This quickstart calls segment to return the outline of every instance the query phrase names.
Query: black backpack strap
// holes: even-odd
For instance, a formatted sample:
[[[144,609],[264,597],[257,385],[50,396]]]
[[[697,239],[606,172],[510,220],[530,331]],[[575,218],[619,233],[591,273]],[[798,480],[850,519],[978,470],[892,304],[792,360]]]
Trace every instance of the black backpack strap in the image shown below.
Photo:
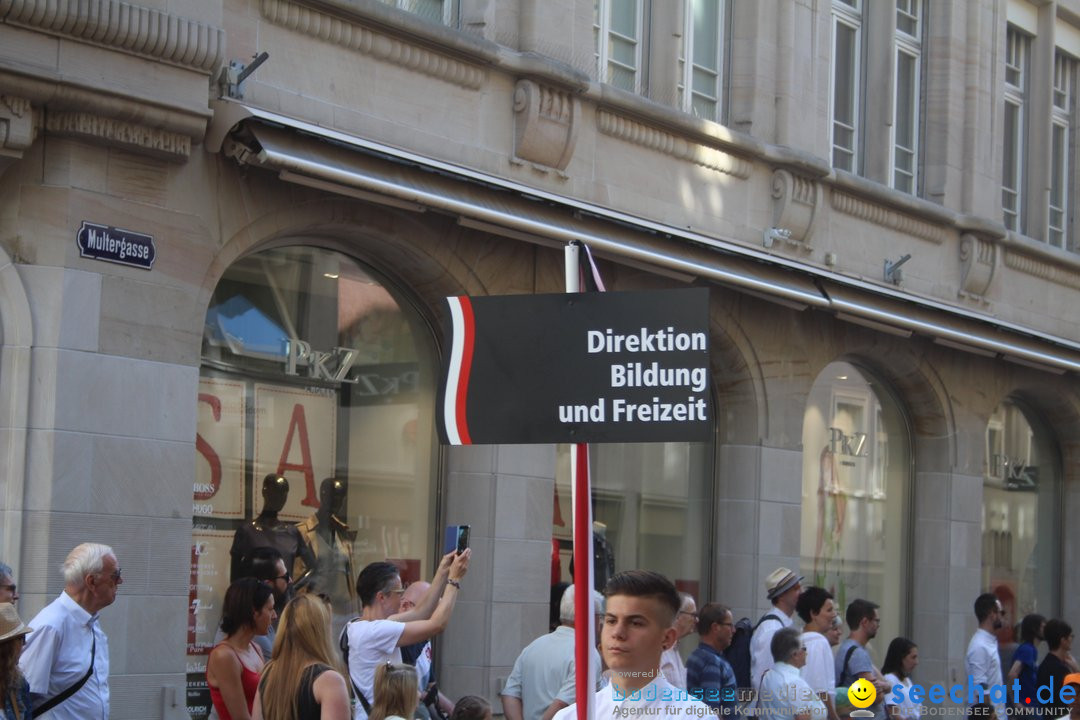
[[[361,621],[361,618],[354,618],[347,623],[343,631],[339,642],[339,646],[343,654],[345,666],[350,683],[366,714],[370,715],[371,709],[371,705],[364,694],[352,678],[349,666],[349,651],[348,628],[350,624]]]
[[[781,623],[784,622],[778,616],[772,613],[767,613],[754,625],[753,630],[755,630],[763,623],[767,620],[774,620]]]
[[[47,700],[37,707],[33,708],[33,715],[37,716],[45,714],[78,692],[85,684],[93,673],[96,654],[96,635],[91,627],[92,641],[92,647],[89,667],[85,675],[74,684],[59,694]]]
[[[848,667],[850,659],[858,646],[854,643],[846,652],[839,680],[842,682],[849,674]]]

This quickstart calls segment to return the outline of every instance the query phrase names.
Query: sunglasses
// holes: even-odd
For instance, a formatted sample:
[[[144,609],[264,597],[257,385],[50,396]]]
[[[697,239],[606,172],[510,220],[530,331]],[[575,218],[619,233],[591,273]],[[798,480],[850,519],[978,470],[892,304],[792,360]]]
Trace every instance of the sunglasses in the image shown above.
[[[9,585],[0,585],[0,589],[4,589],[8,591],[13,594],[17,591],[17,584],[11,584]]]

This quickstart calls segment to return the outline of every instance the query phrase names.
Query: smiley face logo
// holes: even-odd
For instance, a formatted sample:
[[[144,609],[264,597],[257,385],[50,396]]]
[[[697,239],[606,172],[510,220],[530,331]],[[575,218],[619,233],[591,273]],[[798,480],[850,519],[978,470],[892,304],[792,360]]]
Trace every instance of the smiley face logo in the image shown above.
[[[875,702],[876,698],[876,689],[874,685],[864,678],[860,678],[848,688],[848,698],[852,705],[857,708],[867,708]]]

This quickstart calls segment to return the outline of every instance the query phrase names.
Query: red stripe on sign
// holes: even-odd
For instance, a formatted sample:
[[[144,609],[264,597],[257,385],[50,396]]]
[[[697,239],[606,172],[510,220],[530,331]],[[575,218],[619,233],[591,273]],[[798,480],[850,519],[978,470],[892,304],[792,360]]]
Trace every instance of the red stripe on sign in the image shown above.
[[[463,346],[456,400],[456,418],[460,440],[463,445],[468,445],[472,443],[467,424],[466,401],[475,341],[475,321],[470,299],[466,296],[460,296],[460,300],[463,323]]]

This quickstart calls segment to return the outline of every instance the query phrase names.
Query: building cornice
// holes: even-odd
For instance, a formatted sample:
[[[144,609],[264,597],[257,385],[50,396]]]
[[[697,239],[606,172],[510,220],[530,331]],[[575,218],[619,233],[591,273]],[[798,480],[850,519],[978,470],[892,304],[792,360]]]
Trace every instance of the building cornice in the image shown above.
[[[486,77],[485,68],[477,63],[459,60],[451,55],[374,29],[289,0],[261,0],[262,15],[272,23],[340,46],[472,90],[481,89]]]
[[[758,162],[773,172],[774,221],[793,223],[790,249],[803,253],[813,250],[808,242],[820,217],[820,198],[827,195],[831,210],[935,244],[955,243],[963,277],[957,277],[958,296],[983,302],[1001,274],[999,266],[1080,289],[1080,257],[1011,233],[998,221],[958,212],[859,176],[832,168],[826,159],[795,148],[773,144],[638,95],[596,81],[578,69],[539,54],[519,52],[477,36],[434,23],[376,0],[262,0],[265,15],[272,6],[275,19],[287,7],[289,18],[279,23],[345,45],[360,43],[372,55],[474,90],[482,86],[488,68],[535,84],[576,107],[575,99],[592,102],[598,132],[741,179],[749,178]],[[566,130],[565,137],[540,164],[563,168],[570,161],[563,149],[573,153],[573,134]]]
[[[110,49],[137,55],[210,75],[222,63],[225,38],[223,29],[142,6],[115,0],[0,0],[0,22],[6,23],[102,46]]]

